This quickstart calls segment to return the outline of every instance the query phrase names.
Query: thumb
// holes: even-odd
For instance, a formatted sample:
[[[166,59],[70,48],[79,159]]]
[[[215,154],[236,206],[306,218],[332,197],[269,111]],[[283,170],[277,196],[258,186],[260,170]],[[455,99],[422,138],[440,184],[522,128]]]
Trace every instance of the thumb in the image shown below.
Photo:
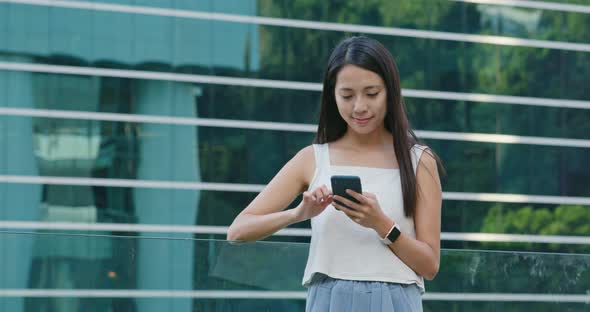
[[[329,205],[333,202],[333,195],[328,195],[328,197],[321,203],[323,207],[325,207]]]
[[[315,201],[316,198],[315,197],[312,192],[308,191],[307,191],[303,193],[303,199],[305,202],[314,201]]]

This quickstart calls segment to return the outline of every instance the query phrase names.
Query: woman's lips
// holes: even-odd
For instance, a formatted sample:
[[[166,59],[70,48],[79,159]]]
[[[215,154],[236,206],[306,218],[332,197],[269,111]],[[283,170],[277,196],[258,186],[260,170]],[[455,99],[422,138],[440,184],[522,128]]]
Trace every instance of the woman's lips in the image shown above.
[[[368,117],[370,118],[362,118],[364,119],[358,118],[353,118],[354,122],[360,125],[363,125],[369,122],[369,120],[373,117]]]

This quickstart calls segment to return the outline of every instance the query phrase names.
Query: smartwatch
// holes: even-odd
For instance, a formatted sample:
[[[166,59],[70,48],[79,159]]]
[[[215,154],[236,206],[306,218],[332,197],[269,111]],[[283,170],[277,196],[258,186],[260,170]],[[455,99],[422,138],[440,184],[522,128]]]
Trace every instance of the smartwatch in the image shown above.
[[[397,224],[394,223],[394,224],[388,233],[384,238],[380,238],[383,243],[387,245],[393,244],[399,237],[401,234],[401,233],[397,225]]]

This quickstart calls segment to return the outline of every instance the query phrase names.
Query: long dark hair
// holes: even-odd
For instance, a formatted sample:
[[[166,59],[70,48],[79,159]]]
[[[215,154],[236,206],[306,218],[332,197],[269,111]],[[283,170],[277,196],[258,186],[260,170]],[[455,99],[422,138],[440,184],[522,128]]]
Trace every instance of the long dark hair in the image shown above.
[[[393,136],[393,143],[395,154],[399,164],[401,182],[404,206],[404,212],[407,217],[413,217],[418,195],[416,177],[413,170],[410,153],[412,147],[416,144],[424,145],[417,137],[411,127],[407,117],[405,105],[401,93],[400,79],[396,63],[388,50],[376,40],[365,37],[350,37],[340,42],[335,48],[330,56],[324,77],[320,113],[319,125],[314,143],[321,144],[334,141],[342,137],[347,129],[347,124],[338,112],[335,96],[335,88],[337,76],[342,67],[349,64],[354,65],[378,74],[384,82],[387,95],[387,108],[384,123],[385,127]],[[430,149],[425,152],[430,153],[442,167],[440,159]]]

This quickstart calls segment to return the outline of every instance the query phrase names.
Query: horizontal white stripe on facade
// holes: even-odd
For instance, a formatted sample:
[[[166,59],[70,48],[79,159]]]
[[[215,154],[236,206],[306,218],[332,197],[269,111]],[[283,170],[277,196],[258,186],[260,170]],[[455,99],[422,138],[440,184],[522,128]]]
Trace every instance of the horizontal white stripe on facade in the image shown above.
[[[496,134],[474,133],[439,131],[434,131],[416,130],[415,132],[418,137],[426,139],[447,140],[491,143],[508,144],[522,144],[533,145],[552,146],[571,147],[590,148],[590,140],[559,138],[537,137],[510,135]]]
[[[260,192],[264,187],[264,185],[250,184],[226,183],[191,182],[152,180],[118,179],[90,178],[66,177],[36,176],[18,176],[0,175],[0,183],[13,183],[36,184],[91,186],[118,187],[147,188],[168,189],[191,190],[214,191],[243,192]]]
[[[5,62],[0,62],[0,70],[18,71],[44,73],[124,78],[182,82],[250,87],[273,88],[289,90],[312,91],[322,92],[322,83],[316,83],[275,80],[204,75],[182,74],[166,72],[131,70],[107,69],[102,68],[25,63]],[[511,96],[491,94],[451,92],[428,90],[402,89],[403,97],[414,98],[423,98],[444,100],[502,104],[523,105],[564,108],[590,109],[590,101],[561,99]]]
[[[307,296],[307,291],[250,291],[216,290],[185,291],[179,290],[137,290],[115,289],[0,289],[0,297],[55,298],[63,298],[67,297],[74,298],[184,298],[207,299],[251,299],[255,300],[268,299],[278,299],[305,300]],[[544,302],[567,303],[590,303],[590,294],[562,294],[502,293],[451,293],[427,292],[421,298],[427,301],[462,301],[507,302]]]
[[[321,91],[322,85],[318,83],[313,83],[275,80],[247,78],[241,78],[218,76],[204,75],[184,74],[161,72],[132,70],[110,69],[91,67],[68,66],[24,63],[8,62],[0,62],[0,69],[7,70],[57,74],[62,74],[109,77],[169,81],[210,84],[271,88],[308,91]],[[590,104],[587,105],[590,109]]]
[[[270,130],[300,132],[315,132],[318,125],[277,122],[251,121],[224,119],[200,118],[194,118],[163,116],[134,114],[106,113],[79,111],[74,111],[18,108],[0,107],[0,115],[48,118],[78,119],[102,121],[167,124],[172,125],[179,125],[213,127],[264,130]]]
[[[116,187],[171,189],[200,190],[207,191],[250,192],[261,192],[266,185],[256,184],[221,183],[203,182],[184,182],[153,180],[117,179],[41,176],[5,175],[0,175],[0,183],[44,184],[59,185],[95,186]],[[443,192],[443,200],[449,200],[491,202],[518,203],[555,204],[584,205],[590,206],[590,197],[549,196],[537,195],[490,193],[451,192]]]
[[[590,295],[586,294],[553,294],[501,293],[447,293],[427,292],[422,296],[423,300],[434,301],[481,301],[504,302],[537,302],[560,303],[590,303]]]
[[[517,194],[495,193],[483,193],[461,192],[443,192],[443,199],[446,200],[471,201],[490,202],[515,203],[547,204],[563,205],[561,204],[570,205],[590,205],[590,197],[580,197],[558,196],[535,195]]]
[[[518,37],[482,35],[436,31],[374,26],[300,20],[293,19],[253,16],[185,10],[162,8],[146,6],[113,4],[97,2],[54,0],[3,0],[13,3],[101,11],[161,16],[182,18],[212,20],[216,21],[297,28],[314,30],[348,32],[381,35],[464,42],[511,46],[556,49],[572,51],[590,52],[590,44],[516,38]]]
[[[193,291],[171,290],[134,290],[112,289],[0,289],[0,297],[25,297],[42,298],[55,297],[60,298],[64,297],[81,298],[187,298],[210,299],[251,299],[255,300],[266,299],[291,299],[304,300],[306,297],[306,291],[255,291],[207,290]]]
[[[0,115],[48,118],[82,119],[87,120],[165,124],[246,129],[303,132],[316,132],[318,125],[290,123],[221,119],[176,117],[130,114],[92,112],[18,108],[0,107]],[[416,130],[416,134],[420,137],[425,139],[448,140],[507,144],[521,144],[569,147],[590,148],[590,140],[559,138],[537,137],[495,134]]]
[[[516,234],[490,233],[471,233],[449,232],[441,232],[441,240],[452,241],[490,242],[522,243],[545,243],[568,244],[573,244],[590,245],[590,236],[551,235]]]
[[[586,14],[590,13],[590,6],[586,5],[579,4],[561,3],[541,1],[517,0],[449,0],[451,1],[472,3],[479,4],[494,5],[498,5],[516,7],[545,10],[552,11],[557,11],[578,13],[582,13]]]
[[[88,231],[99,232],[103,231],[122,232],[151,233],[172,233],[205,234],[226,235],[228,231],[228,226],[199,226],[151,224],[107,223],[56,222],[12,221],[0,221],[0,229],[9,230],[39,230],[62,231]],[[590,245],[590,236],[548,235],[516,234],[490,233],[446,232],[441,232],[441,240],[446,241],[496,242],[515,243],[547,243],[585,245]],[[311,230],[302,228],[285,228],[272,235],[275,236],[302,237],[311,237]]]
[[[485,103],[521,105],[526,105],[546,107],[567,108],[590,109],[590,101],[559,99],[528,97],[514,96],[498,95],[494,94],[472,93],[449,92],[443,91],[425,90],[403,89],[401,94],[405,97],[414,98],[423,98],[445,100]]]
[[[22,221],[0,221],[0,229],[25,230],[54,230],[77,231],[99,231],[150,233],[178,233],[201,234],[207,234],[226,235],[228,231],[228,226],[178,225],[150,224],[114,223],[92,223],[70,222],[44,222]],[[285,228],[275,233],[274,236],[283,236],[306,237],[311,236],[311,229]]]

